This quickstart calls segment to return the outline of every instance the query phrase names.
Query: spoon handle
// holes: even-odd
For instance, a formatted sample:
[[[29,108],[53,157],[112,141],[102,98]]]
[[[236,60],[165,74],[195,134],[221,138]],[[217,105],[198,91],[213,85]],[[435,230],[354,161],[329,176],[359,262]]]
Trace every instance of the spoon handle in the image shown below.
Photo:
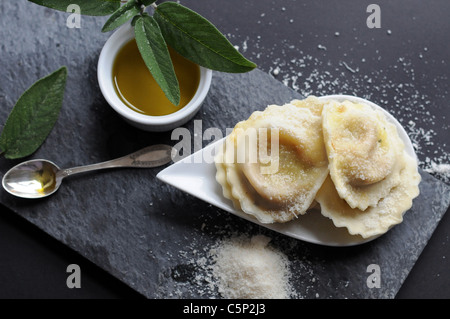
[[[170,162],[172,158],[173,148],[167,145],[159,144],[147,147],[128,155],[112,160],[95,164],[64,169],[60,170],[57,174],[57,178],[61,178],[80,173],[96,170],[112,168],[126,167],[149,168],[161,166]]]

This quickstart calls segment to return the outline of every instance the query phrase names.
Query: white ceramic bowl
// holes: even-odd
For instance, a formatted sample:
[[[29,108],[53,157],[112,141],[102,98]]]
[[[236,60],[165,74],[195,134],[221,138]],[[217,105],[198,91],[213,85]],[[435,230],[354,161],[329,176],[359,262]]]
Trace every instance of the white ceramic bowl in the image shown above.
[[[199,110],[209,90],[212,76],[212,71],[200,66],[200,79],[198,88],[194,96],[188,104],[178,111],[168,115],[160,116],[151,116],[140,114],[132,110],[123,103],[117,94],[114,87],[112,71],[115,58],[120,49],[134,37],[134,31],[130,23],[128,23],[117,30],[106,42],[99,57],[97,75],[100,88],[102,93],[108,104],[128,122],[135,127],[148,131],[169,131],[188,122]]]

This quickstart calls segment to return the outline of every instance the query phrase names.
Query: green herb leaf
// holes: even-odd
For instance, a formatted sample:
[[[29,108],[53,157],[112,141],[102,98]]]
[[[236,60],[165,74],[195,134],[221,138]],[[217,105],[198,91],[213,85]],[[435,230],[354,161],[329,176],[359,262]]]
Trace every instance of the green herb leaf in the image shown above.
[[[154,18],[146,14],[144,14],[136,20],[134,28],[135,28],[135,34],[136,42],[142,57],[147,67],[156,81],[171,103],[178,105],[180,101],[180,91],[178,82],[167,46],[162,35],[159,27]]]
[[[134,16],[131,22],[131,26],[134,27],[136,22],[141,16],[142,15],[138,15]]]
[[[115,12],[120,6],[120,0],[27,0],[37,4],[43,6],[53,9],[66,12],[69,5],[74,4],[79,6],[81,11],[80,13],[83,15],[96,16],[102,16],[109,15]]]
[[[179,4],[172,2],[165,2],[157,6],[153,17],[158,21],[161,31],[167,43],[179,53],[191,61],[207,68],[224,72],[235,73],[247,72],[255,68],[256,65],[242,56],[226,38],[213,24],[197,13]]]
[[[115,29],[125,23],[140,12],[140,6],[136,0],[129,0],[126,4],[122,6],[112,14],[110,18],[107,20],[102,29],[102,32],[106,32],[111,31]]]
[[[35,83],[27,90],[23,94],[19,99],[8,117],[3,130],[0,136],[0,149],[3,151],[6,158],[12,159],[24,157],[29,155],[39,148],[51,131],[58,117],[62,104],[67,74],[67,67],[63,67],[53,73],[39,80]]]

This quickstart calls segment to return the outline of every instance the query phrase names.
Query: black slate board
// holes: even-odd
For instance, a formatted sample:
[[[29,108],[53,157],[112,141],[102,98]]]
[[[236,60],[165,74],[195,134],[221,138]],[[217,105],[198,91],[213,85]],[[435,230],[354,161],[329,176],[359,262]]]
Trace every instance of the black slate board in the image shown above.
[[[196,267],[196,260],[206,256],[208,249],[218,240],[235,232],[244,233],[249,236],[262,233],[272,238],[272,244],[288,255],[294,275],[293,282],[299,297],[312,298],[393,298],[427,242],[450,202],[449,186],[422,172],[421,194],[414,202],[413,209],[406,214],[404,222],[373,242],[359,246],[343,248],[324,247],[295,240],[272,232],[224,212],[158,181],[155,177],[160,169],[120,169],[69,178],[54,196],[39,201],[19,200],[2,191],[0,195],[1,203],[101,267],[149,298],[219,297],[215,292],[205,291],[194,278],[198,275],[204,275],[205,270]],[[65,64],[69,66],[69,80],[62,113],[56,126],[45,143],[31,158],[48,158],[63,167],[69,167],[102,161],[124,155],[147,145],[162,143],[174,145],[177,141],[171,140],[171,133],[149,133],[140,131],[127,125],[106,103],[100,93],[96,80],[96,64],[100,50],[107,37],[99,32],[102,22],[99,18],[82,18],[82,29],[68,29],[65,25],[67,15],[24,3],[2,2],[0,6],[3,17],[0,23],[2,43],[0,54],[4,77],[0,86],[0,98],[5,106],[0,112],[0,120],[3,124],[10,109],[22,91],[38,78]],[[201,120],[202,130],[217,126],[225,133],[226,128],[273,103],[283,103],[300,96],[263,72],[256,70],[246,74],[214,74],[211,90],[201,110],[194,120]],[[369,274],[366,270],[370,264],[379,264],[381,272],[381,288],[368,288],[366,281]],[[18,162],[0,159],[0,172],[4,173]],[[40,29],[22,27],[20,33],[14,32],[32,16],[34,25],[40,25]],[[186,125],[194,137],[194,121]],[[200,147],[197,134],[196,147]],[[209,141],[202,141],[203,147]]]

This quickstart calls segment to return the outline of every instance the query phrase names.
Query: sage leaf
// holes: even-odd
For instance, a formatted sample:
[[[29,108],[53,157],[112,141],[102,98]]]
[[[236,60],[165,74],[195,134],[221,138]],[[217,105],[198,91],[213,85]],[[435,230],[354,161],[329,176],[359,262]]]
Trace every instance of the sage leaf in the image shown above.
[[[62,104],[67,75],[67,71],[66,67],[62,67],[53,73],[39,80],[23,93],[10,113],[0,136],[0,148],[6,158],[13,159],[24,157],[29,155],[39,148],[51,131],[58,117]]]
[[[29,1],[42,6],[61,11],[67,12],[68,6],[74,4],[80,6],[80,12],[82,15],[97,16],[102,16],[109,15],[115,12],[120,6],[121,0],[27,0]]]
[[[256,64],[248,60],[238,52],[228,40],[211,22],[192,10],[174,2],[164,2],[158,6],[154,13],[154,17],[158,23],[165,40],[169,45],[184,57],[200,65],[213,70],[232,73],[238,73],[247,72],[255,68]]]
[[[131,22],[131,26],[134,27],[137,20],[142,16],[139,15],[135,15],[137,16],[134,16]]]
[[[144,14],[136,20],[134,28],[135,32],[135,37],[138,48],[146,65],[153,77],[172,104],[178,105],[180,101],[180,91],[178,82],[167,46],[162,35],[159,27],[154,18],[146,14]]]
[[[140,12],[140,6],[136,0],[130,0],[124,5],[117,9],[106,22],[102,28],[102,32],[106,32],[111,31],[115,29],[125,23]]]

